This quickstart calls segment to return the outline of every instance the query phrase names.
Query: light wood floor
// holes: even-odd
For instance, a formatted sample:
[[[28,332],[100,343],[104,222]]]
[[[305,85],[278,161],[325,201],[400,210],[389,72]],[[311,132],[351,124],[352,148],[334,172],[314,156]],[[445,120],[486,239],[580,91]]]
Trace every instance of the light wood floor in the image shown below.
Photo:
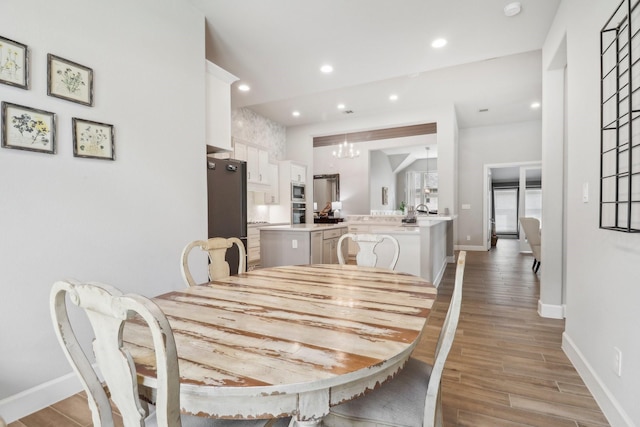
[[[564,320],[539,318],[537,311],[539,292],[539,275],[531,270],[533,258],[528,254],[518,254],[518,241],[501,239],[493,249],[487,252],[467,252],[461,315],[455,340],[445,367],[442,389],[445,426],[497,427],[502,426],[577,427],[609,426],[608,422],[561,348],[561,336],[564,330]],[[414,356],[431,362],[439,329],[443,322],[453,286],[454,265],[450,264],[441,285],[435,311],[430,317],[427,332]]]
[[[532,257],[518,252],[517,241],[500,239],[496,247],[487,252],[468,252],[465,273],[461,316],[455,341],[446,366],[443,381],[443,403],[446,426],[499,427],[503,426],[578,427],[608,426],[608,423],[589,392],[561,349],[561,335],[564,329],[564,321],[540,318],[537,313],[539,285],[538,276],[531,271]],[[9,427],[68,427],[91,426],[91,418],[84,394],[78,394],[13,423]],[[421,343],[413,355],[429,362],[451,296],[455,264],[450,264],[441,285],[438,299]]]

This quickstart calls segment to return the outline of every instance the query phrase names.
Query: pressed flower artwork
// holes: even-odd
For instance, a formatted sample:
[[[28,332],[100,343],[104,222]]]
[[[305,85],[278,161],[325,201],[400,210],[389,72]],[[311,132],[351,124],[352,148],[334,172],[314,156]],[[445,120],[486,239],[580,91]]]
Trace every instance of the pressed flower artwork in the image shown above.
[[[74,157],[80,157],[115,160],[114,130],[113,125],[75,118],[72,119],[73,129]]]
[[[28,89],[28,53],[27,46],[12,40],[0,36],[0,83],[11,85],[24,89]]]
[[[2,147],[43,152],[52,154],[55,153],[55,114],[50,112],[35,109],[5,102],[2,102]]]
[[[90,106],[93,106],[93,73],[92,69],[48,53],[48,95]]]

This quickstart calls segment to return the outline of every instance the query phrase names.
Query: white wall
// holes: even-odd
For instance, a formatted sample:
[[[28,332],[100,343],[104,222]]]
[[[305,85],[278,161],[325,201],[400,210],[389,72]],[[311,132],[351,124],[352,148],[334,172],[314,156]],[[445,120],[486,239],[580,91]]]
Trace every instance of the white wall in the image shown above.
[[[483,197],[484,193],[483,182],[485,164],[495,164],[537,161],[541,160],[541,121],[531,121],[505,125],[460,129],[459,159],[459,196],[460,204],[470,204],[472,209],[459,211],[458,224],[458,231],[460,238],[465,241],[458,241],[460,245],[480,246],[484,245],[483,236]],[[472,239],[468,241],[465,239],[468,234]]]
[[[619,0],[564,0],[548,36],[542,55],[546,73],[562,39],[566,36],[567,58],[567,139],[567,200],[566,329],[564,335],[563,347],[593,393],[613,426],[640,426],[640,407],[637,400],[640,395],[640,345],[636,325],[640,324],[638,268],[640,257],[640,236],[598,229],[598,198],[600,134],[600,47],[599,32],[610,15],[619,4]],[[622,350],[622,376],[618,377],[612,368],[614,346]],[[582,203],[582,190],[584,182],[589,184],[589,203]],[[559,115],[548,120],[561,120],[563,115]],[[561,97],[563,93],[556,93],[555,97]]]
[[[10,420],[21,415],[20,403],[39,401],[30,391],[43,392],[48,399],[64,398],[46,383],[72,372],[54,335],[49,313],[49,292],[53,281],[71,277],[87,281],[98,281],[150,296],[183,287],[179,267],[180,251],[187,242],[206,235],[206,179],[204,125],[204,18],[178,0],[118,0],[86,2],[81,0],[3,0],[0,6],[0,34],[26,44],[30,47],[31,82],[29,91],[0,84],[0,100],[56,112],[58,153],[53,155],[0,148],[0,404],[0,413]],[[94,108],[46,96],[47,53],[52,53],[94,69],[95,101]],[[114,124],[116,161],[73,158],[71,128],[72,116]],[[87,342],[88,330],[79,330]]]
[[[370,170],[376,172],[370,174],[369,184],[370,188],[369,192],[370,196],[370,210],[393,210],[397,209],[396,180],[396,176],[393,172],[388,156],[378,150],[370,151]],[[383,205],[382,192],[383,187],[387,188],[388,199],[386,205]]]

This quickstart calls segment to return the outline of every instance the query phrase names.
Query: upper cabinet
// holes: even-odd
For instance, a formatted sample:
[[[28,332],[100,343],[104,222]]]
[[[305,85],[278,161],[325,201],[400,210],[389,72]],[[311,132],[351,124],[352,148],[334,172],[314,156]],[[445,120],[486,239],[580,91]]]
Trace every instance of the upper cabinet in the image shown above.
[[[270,172],[269,170],[268,151],[257,148],[248,145],[247,150],[247,168],[248,172],[247,177],[248,182],[252,182],[258,184],[263,184],[268,185]]]
[[[306,167],[302,165],[294,164],[296,163],[291,163],[291,181],[301,183],[306,183]]]
[[[232,83],[239,79],[231,74],[209,61],[206,61],[206,115],[205,126],[206,144],[218,151],[232,151],[231,134],[231,98],[230,87]]]
[[[272,190],[269,187],[272,173],[269,162],[269,155],[268,151],[254,144],[233,138],[233,158],[247,162],[247,175],[248,191],[254,191],[269,192]]]

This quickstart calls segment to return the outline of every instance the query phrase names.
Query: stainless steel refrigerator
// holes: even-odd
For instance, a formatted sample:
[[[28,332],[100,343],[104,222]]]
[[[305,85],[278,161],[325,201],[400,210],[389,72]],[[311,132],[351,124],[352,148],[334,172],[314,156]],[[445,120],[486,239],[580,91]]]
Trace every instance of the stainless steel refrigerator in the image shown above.
[[[247,248],[247,162],[233,159],[223,159],[207,158],[208,219],[208,230],[209,238],[216,237],[237,237],[243,242],[246,254]],[[235,245],[227,251],[226,261],[230,264],[231,274],[237,274],[239,254]]]

